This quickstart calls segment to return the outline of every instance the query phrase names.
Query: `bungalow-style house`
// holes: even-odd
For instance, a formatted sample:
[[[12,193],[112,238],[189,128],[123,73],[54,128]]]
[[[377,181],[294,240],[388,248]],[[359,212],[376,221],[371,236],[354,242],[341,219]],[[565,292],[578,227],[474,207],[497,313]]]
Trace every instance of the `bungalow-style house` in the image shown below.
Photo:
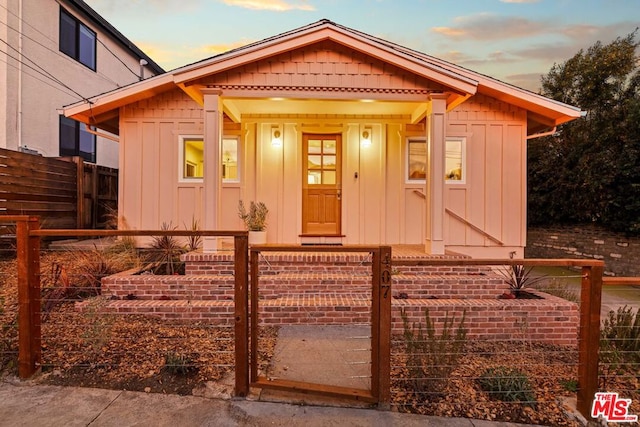
[[[91,103],[79,103],[64,109],[69,117],[119,134],[120,156],[119,213],[130,229],[158,229],[163,223],[188,226],[195,217],[205,229],[242,229],[237,212],[238,201],[264,201],[269,209],[268,242],[300,244],[422,244],[430,254],[458,253],[476,257],[507,257],[511,251],[521,258],[526,244],[526,165],[527,139],[551,132],[556,126],[581,116],[577,109],[430,56],[328,21],[323,20],[210,58],[90,99]]]

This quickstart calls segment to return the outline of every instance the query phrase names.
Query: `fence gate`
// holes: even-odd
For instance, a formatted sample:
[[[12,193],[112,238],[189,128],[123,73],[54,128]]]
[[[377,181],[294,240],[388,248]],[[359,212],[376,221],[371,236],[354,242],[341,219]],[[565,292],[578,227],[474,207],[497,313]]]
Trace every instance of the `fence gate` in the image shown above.
[[[360,246],[329,247],[325,246],[265,246],[252,246],[250,253],[251,290],[250,297],[250,385],[259,388],[351,399],[373,403],[388,408],[390,401],[391,280],[391,248],[387,246],[376,247]],[[307,253],[338,253],[343,254],[371,253],[371,274],[350,275],[341,273],[333,275],[330,271],[333,257],[325,257],[322,266],[327,269],[322,273],[313,273],[303,278],[285,272],[259,275],[260,255],[266,252]],[[261,345],[261,329],[269,329],[269,325],[281,325],[273,355],[267,363],[260,358],[269,350]],[[296,293],[296,298],[283,298],[278,288],[289,294]],[[315,260],[312,266],[320,267]]]

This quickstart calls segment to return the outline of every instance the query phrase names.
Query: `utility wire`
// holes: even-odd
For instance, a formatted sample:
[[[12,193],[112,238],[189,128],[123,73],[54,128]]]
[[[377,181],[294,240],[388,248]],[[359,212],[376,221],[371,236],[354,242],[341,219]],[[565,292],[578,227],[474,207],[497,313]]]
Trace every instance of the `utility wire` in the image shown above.
[[[52,49],[31,37],[18,30],[7,23],[0,21],[3,24],[8,28],[55,54],[71,61],[75,61],[65,55],[60,54],[57,50]],[[10,10],[5,5],[0,5],[0,7],[6,10],[10,14],[41,35],[50,42],[55,45],[57,42],[53,39]],[[102,41],[100,38],[96,37],[96,40],[133,75],[139,79],[139,75],[133,70],[116,54],[107,46]],[[95,72],[108,81],[109,81],[118,87],[122,86],[120,84],[102,73]]]
[[[39,41],[21,32],[7,23],[0,21],[0,24],[4,24],[8,28],[14,31],[18,34],[54,54],[58,57],[63,59],[71,63],[77,64],[77,61],[66,55],[61,53],[57,50],[51,48],[45,45]],[[96,75],[111,83],[117,87],[121,87],[121,85],[117,82],[104,74],[100,72],[96,71]],[[55,41],[45,36],[44,37],[48,40],[55,44]]]
[[[47,78],[62,86],[68,90],[72,92],[82,100],[88,101],[88,99],[73,89],[57,78],[41,67],[34,61],[30,59],[22,53],[22,57],[27,59],[27,60],[35,65],[35,67],[9,54],[9,52],[3,52],[6,56],[15,60],[25,66],[33,70]],[[0,42],[4,43],[5,45],[19,54],[21,53],[18,50],[14,48],[1,38],[0,37]]]
[[[71,95],[69,92],[59,87],[55,86],[44,80],[35,75],[31,74],[25,70],[24,69],[25,74],[34,79],[46,85],[67,95]],[[17,70],[19,70],[19,68],[14,64],[10,63],[6,60],[0,57],[0,61]],[[0,53],[4,53],[6,52],[0,51]]]

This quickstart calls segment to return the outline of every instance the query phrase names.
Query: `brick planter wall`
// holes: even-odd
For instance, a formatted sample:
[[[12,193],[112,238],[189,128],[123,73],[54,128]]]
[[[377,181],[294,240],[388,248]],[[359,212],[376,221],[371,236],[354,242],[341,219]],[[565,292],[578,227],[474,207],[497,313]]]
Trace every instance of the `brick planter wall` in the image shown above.
[[[561,227],[529,228],[527,235],[527,245],[525,252],[526,258],[590,258],[604,261],[606,274],[621,276],[640,276],[640,238],[630,238],[621,233],[614,233],[595,226],[567,226]]]
[[[401,310],[405,310],[411,323],[424,323],[424,311],[428,308],[432,319],[439,329],[447,313],[459,320],[466,309],[466,325],[469,337],[493,340],[512,340],[523,339],[563,345],[576,345],[579,315],[577,305],[553,296],[540,293],[544,298],[527,300],[504,300],[496,298],[506,286],[499,278],[476,273],[457,276],[448,274],[428,275],[393,275],[393,296],[405,291],[407,298],[393,298],[392,303],[392,334],[403,334]],[[103,279],[103,294],[106,298],[100,309],[111,313],[152,315],[167,319],[185,319],[232,327],[234,325],[233,276],[225,275],[162,276],[144,275],[131,275],[126,272]],[[259,318],[261,324],[276,325],[305,324],[328,325],[359,323],[371,323],[371,285],[369,276],[311,273],[303,279],[289,272],[279,275],[261,275],[260,287]],[[77,303],[80,310],[88,310],[88,302]]]

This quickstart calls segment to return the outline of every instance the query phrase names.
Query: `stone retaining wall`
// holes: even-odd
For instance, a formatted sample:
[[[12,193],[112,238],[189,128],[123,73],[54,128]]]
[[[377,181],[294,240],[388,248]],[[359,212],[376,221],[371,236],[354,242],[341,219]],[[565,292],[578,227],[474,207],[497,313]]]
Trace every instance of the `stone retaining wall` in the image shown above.
[[[527,245],[525,252],[526,258],[588,258],[605,261],[605,274],[620,276],[631,276],[636,277],[640,276],[640,238],[630,238],[621,233],[614,233],[595,226],[555,226],[557,227],[529,228],[527,235]]]

